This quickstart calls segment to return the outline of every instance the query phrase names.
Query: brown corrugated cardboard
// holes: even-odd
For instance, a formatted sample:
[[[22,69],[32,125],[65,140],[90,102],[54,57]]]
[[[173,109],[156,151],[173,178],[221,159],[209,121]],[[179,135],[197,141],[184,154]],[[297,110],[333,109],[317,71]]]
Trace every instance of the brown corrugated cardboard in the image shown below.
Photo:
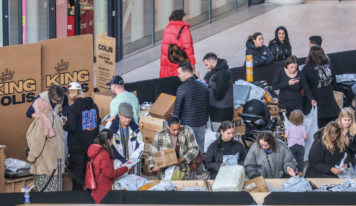
[[[260,176],[254,179],[245,181],[245,183],[243,187],[243,191],[252,192],[269,192],[267,185],[263,177],[264,176]]]
[[[144,147],[145,151],[149,151],[151,146],[151,144],[145,143],[144,142]]]
[[[99,112],[100,117],[103,118],[107,115],[110,114],[110,103],[114,96],[111,90],[107,90],[107,91],[93,93],[93,100],[96,104],[98,106]]]
[[[237,115],[240,113],[242,113],[243,109],[243,107],[239,107],[241,108],[234,109],[234,111],[233,120],[231,121],[240,121],[241,119],[242,118]]]
[[[161,93],[154,104],[153,104],[151,109],[150,109],[149,113],[152,117],[164,119],[168,116],[166,115],[173,113],[174,105],[176,97],[174,96],[162,93]]]
[[[154,118],[152,117],[142,116],[140,119],[139,125],[141,129],[145,129],[153,131],[158,131],[156,132],[163,130],[163,124],[164,120],[162,119]]]
[[[141,133],[144,141],[145,143],[152,144],[154,138],[157,134],[157,131],[153,131],[145,129],[141,129]]]
[[[101,34],[97,34],[96,38],[96,87],[101,91],[103,91],[111,88],[107,85],[105,84],[110,81],[115,74],[115,63],[116,43],[116,39],[112,37],[107,36],[107,32],[103,31]]]
[[[0,110],[1,121],[0,128],[1,134],[0,141],[0,145],[5,145],[6,147],[5,153],[7,158],[12,158],[26,160],[25,149],[27,147],[26,134],[29,127],[34,120],[26,117],[26,112],[34,99],[41,91],[41,45],[37,43],[35,44],[31,44],[11,46],[1,47],[0,50]]]
[[[52,84],[56,84],[64,86],[68,86],[72,82],[79,82],[85,95],[91,97],[94,89],[93,52],[93,36],[91,35],[82,35],[73,37],[63,38],[44,40],[40,42],[41,48],[41,59],[42,65],[41,70],[42,74],[42,91],[46,91]]]
[[[157,165],[158,168],[164,168],[178,163],[177,157],[176,155],[175,148],[170,148],[168,149],[153,153],[154,160]]]

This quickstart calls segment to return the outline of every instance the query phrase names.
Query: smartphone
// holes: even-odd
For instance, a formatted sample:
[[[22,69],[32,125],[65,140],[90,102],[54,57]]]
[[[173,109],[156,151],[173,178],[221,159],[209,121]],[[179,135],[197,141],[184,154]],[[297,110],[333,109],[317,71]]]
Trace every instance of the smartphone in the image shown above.
[[[300,80],[300,77],[294,77],[296,78],[292,78],[295,80]]]

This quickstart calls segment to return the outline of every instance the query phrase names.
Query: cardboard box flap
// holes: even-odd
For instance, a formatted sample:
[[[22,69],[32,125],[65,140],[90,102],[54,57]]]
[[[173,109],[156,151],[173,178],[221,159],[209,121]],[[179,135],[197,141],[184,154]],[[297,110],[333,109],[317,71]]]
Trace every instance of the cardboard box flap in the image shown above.
[[[152,117],[165,119],[166,118],[168,114],[173,113],[174,105],[176,97],[174,96],[162,93],[161,93],[154,104],[153,104],[151,109],[150,109],[149,113]]]
[[[164,168],[178,163],[177,157],[176,155],[175,148],[170,148],[168,149],[153,153],[154,160],[157,165],[158,168]]]

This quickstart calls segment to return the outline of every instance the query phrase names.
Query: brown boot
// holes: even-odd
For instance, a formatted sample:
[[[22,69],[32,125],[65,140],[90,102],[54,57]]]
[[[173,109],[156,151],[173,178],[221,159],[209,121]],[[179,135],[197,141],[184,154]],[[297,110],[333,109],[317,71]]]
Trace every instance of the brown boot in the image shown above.
[[[298,175],[301,177],[303,177],[303,172],[298,172]]]

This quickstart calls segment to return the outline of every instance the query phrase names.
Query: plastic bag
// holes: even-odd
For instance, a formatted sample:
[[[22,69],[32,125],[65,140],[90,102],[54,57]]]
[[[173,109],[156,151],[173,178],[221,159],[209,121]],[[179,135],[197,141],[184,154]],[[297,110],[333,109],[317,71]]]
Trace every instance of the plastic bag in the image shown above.
[[[238,165],[239,153],[235,154],[237,155],[223,155],[223,163],[227,165],[225,166],[231,166]]]
[[[241,191],[243,187],[245,180],[245,171],[243,166],[237,165],[235,166],[226,166],[220,167],[214,183],[212,187],[213,192],[214,191]]]
[[[216,132],[214,132],[210,129],[206,129],[205,132],[204,148],[204,153],[206,153],[208,149],[208,148],[217,138],[216,136]]]
[[[336,80],[338,83],[343,82],[351,82],[349,81],[354,82],[356,79],[356,74],[344,74],[340,75],[336,75]]]
[[[10,158],[9,158],[5,160],[4,164],[6,169],[11,170],[9,171],[15,172],[20,169],[27,169],[31,168],[31,165],[28,163],[24,161],[16,159]]]
[[[68,132],[64,130],[63,129],[64,137],[64,142],[65,154],[65,158],[64,162],[67,162],[68,158],[68,146],[67,142],[68,136]],[[59,119],[61,119],[63,125],[63,120],[64,118],[67,122],[67,118],[63,116]]]
[[[314,141],[314,135],[318,130],[318,121],[317,106],[315,106],[308,115],[304,116],[304,120],[303,124],[305,127],[308,134],[308,138],[304,140],[305,142],[305,148],[304,161],[308,160],[308,157],[310,149]],[[293,125],[288,119],[285,114],[286,113],[283,113],[285,121],[284,123],[286,129],[291,126]]]
[[[313,189],[311,185],[305,178],[301,178],[298,176],[294,177],[292,177],[287,180],[287,181],[283,183],[283,188],[282,188],[278,191],[289,192],[299,192],[312,191]]]
[[[150,183],[147,179],[133,174],[128,174],[130,175],[125,175],[121,177],[115,181],[115,190],[121,190],[125,189],[129,191],[138,191],[138,189],[145,185]]]
[[[186,187],[181,191],[206,191],[206,188],[204,187]]]
[[[240,107],[245,104],[248,98],[250,91],[251,87],[248,85],[235,85],[237,84],[233,85],[233,93],[234,105],[234,109],[236,109]]]
[[[173,191],[177,190],[176,185],[177,184],[168,181],[164,181],[156,185],[149,189],[147,190],[156,191]]]
[[[260,100],[265,97],[264,96],[265,92],[264,89],[261,88],[251,83],[247,82],[243,80],[239,80],[235,82],[235,85],[247,85],[251,87],[248,98],[246,102],[252,100],[252,99],[256,99]]]
[[[319,189],[314,190],[314,191],[319,192],[323,192],[328,191],[337,192],[352,191],[356,191],[356,181],[351,179],[346,178],[343,185],[338,185],[326,184],[322,185]]]

